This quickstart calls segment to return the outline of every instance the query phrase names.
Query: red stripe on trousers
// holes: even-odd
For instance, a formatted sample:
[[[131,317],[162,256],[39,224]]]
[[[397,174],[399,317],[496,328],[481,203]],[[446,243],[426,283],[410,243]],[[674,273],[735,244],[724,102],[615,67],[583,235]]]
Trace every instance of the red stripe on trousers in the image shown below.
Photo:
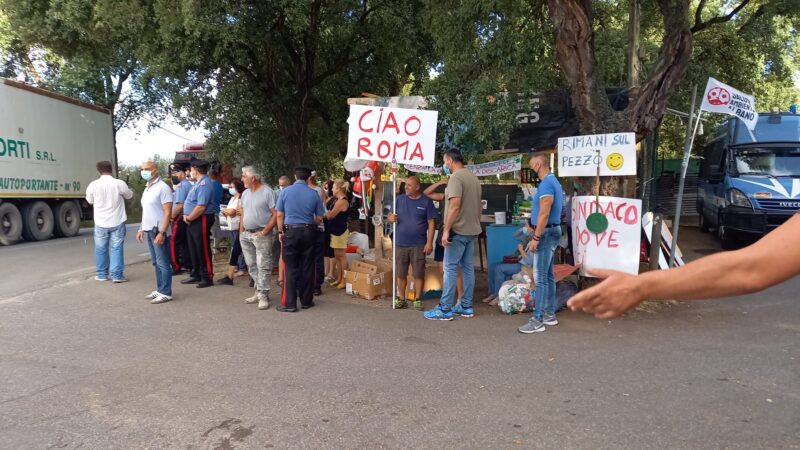
[[[175,249],[175,239],[177,235],[178,229],[178,223],[176,220],[173,224],[173,232],[170,241],[171,254],[172,258],[173,268],[175,271],[180,270],[180,266],[177,260],[177,257]]]
[[[287,277],[285,263],[283,257],[283,244],[281,241],[281,255],[279,263],[282,269],[283,276],[282,289],[282,304],[285,308],[286,305],[287,285]]]
[[[204,214],[202,218],[203,234],[203,246],[209,279],[209,280],[213,280],[213,265],[212,265],[209,253],[208,234],[207,220],[207,216]]]

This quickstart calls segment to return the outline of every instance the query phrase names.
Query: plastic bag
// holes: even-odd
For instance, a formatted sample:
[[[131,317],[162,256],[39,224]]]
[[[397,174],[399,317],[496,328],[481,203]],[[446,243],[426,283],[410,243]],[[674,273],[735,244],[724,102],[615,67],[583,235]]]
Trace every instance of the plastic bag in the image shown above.
[[[505,314],[515,314],[528,311],[528,305],[531,300],[531,291],[528,283],[521,283],[511,280],[504,283],[499,290],[498,299],[498,306]]]

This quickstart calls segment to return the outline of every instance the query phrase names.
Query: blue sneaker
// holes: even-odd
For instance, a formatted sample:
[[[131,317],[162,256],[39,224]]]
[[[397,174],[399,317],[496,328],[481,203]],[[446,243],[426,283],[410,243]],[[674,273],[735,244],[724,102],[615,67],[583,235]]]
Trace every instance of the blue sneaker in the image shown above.
[[[470,318],[474,317],[474,309],[471,307],[465,308],[459,303],[453,308],[452,312],[454,315],[458,315],[461,316],[465,318]]]
[[[427,319],[432,320],[449,321],[453,320],[453,314],[452,310],[446,312],[442,310],[440,306],[438,306],[431,310],[423,312],[423,316]]]

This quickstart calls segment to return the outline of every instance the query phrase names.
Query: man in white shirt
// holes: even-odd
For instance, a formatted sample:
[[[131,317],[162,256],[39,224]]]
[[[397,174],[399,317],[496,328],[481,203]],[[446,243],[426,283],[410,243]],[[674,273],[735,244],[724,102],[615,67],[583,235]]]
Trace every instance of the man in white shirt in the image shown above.
[[[147,183],[141,199],[142,211],[142,221],[136,237],[139,242],[146,236],[152,262],[155,267],[156,283],[157,289],[146,296],[152,304],[159,304],[172,300],[172,268],[170,262],[169,237],[171,213],[173,200],[173,191],[159,176],[157,165],[152,161],[148,161],[142,164],[141,175]]]
[[[88,203],[93,205],[94,232],[96,272],[95,281],[108,281],[110,271],[112,282],[119,283],[127,281],[124,276],[124,255],[123,250],[126,233],[125,223],[127,219],[124,200],[132,198],[133,193],[125,182],[114,178],[111,161],[99,161],[96,166],[101,178],[91,182],[88,186],[86,192],[86,199]]]

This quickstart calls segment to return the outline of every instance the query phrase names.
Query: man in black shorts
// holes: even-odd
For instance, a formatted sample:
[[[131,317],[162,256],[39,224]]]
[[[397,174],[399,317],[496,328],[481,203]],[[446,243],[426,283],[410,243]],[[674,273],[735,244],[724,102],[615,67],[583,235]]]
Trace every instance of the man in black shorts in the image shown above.
[[[397,224],[395,234],[397,282],[400,301],[398,307],[406,307],[406,283],[409,264],[412,265],[416,298],[420,298],[422,294],[425,275],[425,263],[426,255],[432,254],[435,225],[435,220],[438,216],[438,212],[430,198],[421,195],[419,178],[412,176],[405,181],[405,194],[398,197],[396,201],[396,211],[389,215],[389,222]]]

